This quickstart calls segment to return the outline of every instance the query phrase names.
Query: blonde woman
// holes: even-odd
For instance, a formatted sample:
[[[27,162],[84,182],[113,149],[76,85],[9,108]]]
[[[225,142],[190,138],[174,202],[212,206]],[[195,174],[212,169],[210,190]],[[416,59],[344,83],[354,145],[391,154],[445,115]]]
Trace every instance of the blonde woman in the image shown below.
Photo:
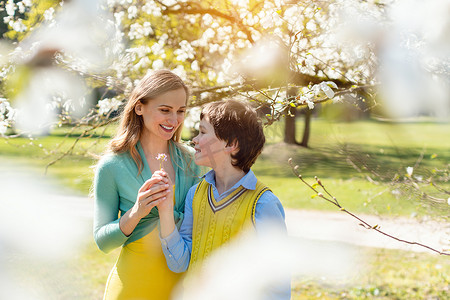
[[[132,92],[122,114],[117,134],[110,143],[108,151],[97,164],[93,186],[95,202],[94,229],[94,237],[99,249],[107,253],[116,248],[122,247],[119,257],[109,276],[105,290],[104,299],[169,299],[173,288],[180,278],[179,274],[174,273],[168,269],[160,244],[159,235],[159,215],[156,205],[166,197],[168,180],[162,183],[150,179],[155,171],[164,169],[174,186],[174,217],[180,226],[183,216],[185,199],[188,189],[197,182],[200,171],[193,161],[193,154],[187,147],[179,143],[188,99],[188,88],[178,76],[167,70],[160,70],[144,77]]]

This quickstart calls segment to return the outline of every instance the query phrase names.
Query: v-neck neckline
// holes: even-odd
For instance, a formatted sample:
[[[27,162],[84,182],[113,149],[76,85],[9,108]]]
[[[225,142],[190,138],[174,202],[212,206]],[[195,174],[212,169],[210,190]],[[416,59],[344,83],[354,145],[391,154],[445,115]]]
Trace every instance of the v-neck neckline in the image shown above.
[[[208,202],[210,206],[214,213],[226,207],[232,203],[242,195],[247,189],[241,186],[222,199],[218,201],[217,202],[214,196],[212,184],[209,184],[208,189]]]

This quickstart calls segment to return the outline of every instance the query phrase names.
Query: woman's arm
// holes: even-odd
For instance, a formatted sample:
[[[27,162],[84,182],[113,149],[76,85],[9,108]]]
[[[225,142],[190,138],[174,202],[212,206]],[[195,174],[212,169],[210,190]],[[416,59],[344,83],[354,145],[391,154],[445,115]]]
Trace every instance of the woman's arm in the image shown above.
[[[134,230],[141,219],[149,214],[152,208],[163,202],[166,198],[169,192],[170,192],[167,178],[162,177],[154,174],[151,178],[144,183],[139,190],[138,193],[137,199],[133,207],[129,210],[121,217],[119,222],[120,228],[124,235],[129,236]]]
[[[99,249],[106,253],[124,244],[137,225],[141,218],[147,215],[153,207],[157,205],[167,193],[165,191],[167,187],[162,178],[155,178],[147,180],[142,186],[139,191],[135,205],[129,210],[119,219],[119,193],[114,174],[114,166],[118,162],[108,158],[104,158],[97,166],[94,181],[94,196],[95,200],[94,211],[94,239]]]
[[[120,229],[118,216],[119,212],[119,197],[117,188],[114,177],[108,164],[113,162],[104,159],[97,164],[94,180],[94,228],[94,239],[99,249],[106,253],[107,253],[120,246],[127,240],[127,238]]]

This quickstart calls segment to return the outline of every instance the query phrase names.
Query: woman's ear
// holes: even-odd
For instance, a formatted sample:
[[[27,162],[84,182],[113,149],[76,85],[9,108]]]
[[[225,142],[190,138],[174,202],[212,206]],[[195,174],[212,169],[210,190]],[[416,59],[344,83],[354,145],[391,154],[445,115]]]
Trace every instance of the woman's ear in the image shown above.
[[[143,114],[142,110],[143,108],[143,104],[139,101],[138,101],[135,106],[135,110],[134,108],[136,114],[138,115],[142,115]]]

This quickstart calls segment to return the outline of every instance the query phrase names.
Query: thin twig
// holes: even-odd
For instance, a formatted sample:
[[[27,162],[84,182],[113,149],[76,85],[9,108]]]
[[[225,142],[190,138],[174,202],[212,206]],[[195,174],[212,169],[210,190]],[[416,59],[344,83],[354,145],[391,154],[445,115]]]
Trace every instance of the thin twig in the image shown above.
[[[342,211],[346,213],[356,219],[367,229],[374,230],[390,238],[407,244],[420,246],[428,249],[441,255],[450,256],[450,253],[444,251],[440,251],[429,246],[421,243],[410,241],[404,240],[392,235],[385,232],[379,229],[379,225],[372,225],[362,219],[356,215],[346,209],[340,205],[336,198],[331,195],[328,191],[324,189],[324,190],[332,199],[332,200],[325,196],[314,188],[315,187],[311,185],[303,179],[302,175],[298,173],[298,166],[294,166],[291,157],[288,162],[293,172],[300,180],[317,194],[321,198],[331,203],[336,206]],[[324,187],[321,181],[315,177],[318,183],[323,189]]]

